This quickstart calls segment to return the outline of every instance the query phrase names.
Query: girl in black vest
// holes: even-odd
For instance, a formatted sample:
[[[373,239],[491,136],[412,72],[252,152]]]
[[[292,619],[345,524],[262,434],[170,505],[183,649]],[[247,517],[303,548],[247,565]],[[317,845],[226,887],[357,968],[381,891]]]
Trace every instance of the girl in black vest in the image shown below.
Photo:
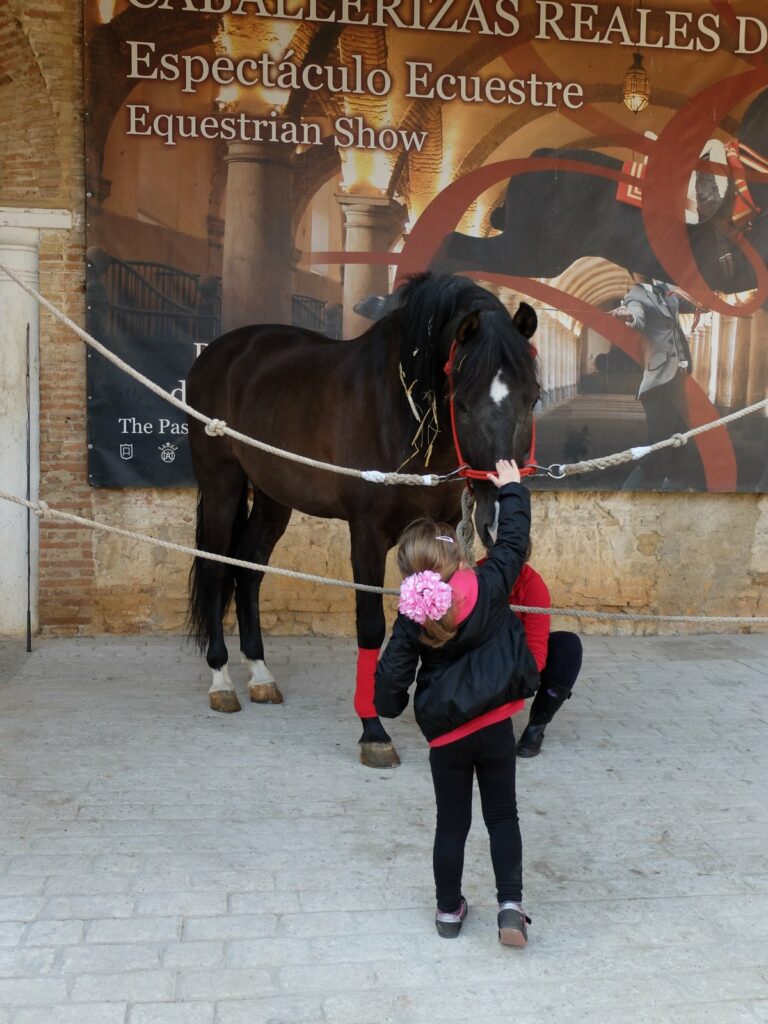
[[[376,670],[375,705],[380,717],[396,717],[406,708],[409,688],[416,677],[414,715],[430,746],[430,761],[438,809],[433,858],[437,900],[436,927],[442,937],[457,937],[468,909],[461,888],[465,844],[471,822],[473,776],[477,774],[484,818],[490,837],[491,858],[497,886],[499,939],[505,945],[524,946],[527,940],[526,917],[522,907],[522,850],[515,795],[515,743],[511,719],[539,684],[536,666],[526,644],[523,626],[508,606],[509,594],[524,562],[530,530],[530,499],[514,461],[500,460],[489,479],[499,488],[498,538],[484,566],[472,570],[463,565],[455,532],[447,525],[421,519],[407,528],[400,540],[397,558],[403,577],[398,615],[391,637]]]

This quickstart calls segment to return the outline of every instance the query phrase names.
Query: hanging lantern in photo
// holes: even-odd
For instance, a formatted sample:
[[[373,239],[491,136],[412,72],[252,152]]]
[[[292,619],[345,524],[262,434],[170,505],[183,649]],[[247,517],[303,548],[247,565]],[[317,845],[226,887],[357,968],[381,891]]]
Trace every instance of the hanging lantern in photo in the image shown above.
[[[624,77],[623,96],[623,102],[634,114],[642,111],[648,106],[650,97],[650,85],[648,75],[643,65],[643,59],[641,53],[637,52],[633,54],[633,63],[628,69]]]

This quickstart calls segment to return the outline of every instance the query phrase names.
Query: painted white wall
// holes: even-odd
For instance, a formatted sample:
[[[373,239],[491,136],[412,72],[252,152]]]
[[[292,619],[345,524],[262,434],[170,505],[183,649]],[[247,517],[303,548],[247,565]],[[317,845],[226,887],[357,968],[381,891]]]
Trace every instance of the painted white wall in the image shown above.
[[[25,498],[27,486],[27,425],[29,420],[30,454],[30,493],[34,501],[39,495],[39,314],[37,302],[0,270],[0,489]],[[37,630],[38,556],[38,522],[32,514],[28,536],[27,510],[0,500],[0,536],[2,543],[0,562],[0,635],[24,636],[27,623],[27,566],[28,550],[31,557],[31,587],[32,629]],[[0,260],[33,288],[39,288],[39,242],[41,229],[71,228],[71,216],[67,211],[0,208]]]

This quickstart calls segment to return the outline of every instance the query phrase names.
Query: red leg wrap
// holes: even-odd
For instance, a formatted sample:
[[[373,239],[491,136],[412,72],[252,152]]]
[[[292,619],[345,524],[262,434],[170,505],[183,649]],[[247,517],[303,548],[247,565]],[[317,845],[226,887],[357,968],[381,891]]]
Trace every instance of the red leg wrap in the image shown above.
[[[360,718],[371,718],[377,716],[373,701],[374,693],[374,675],[379,655],[381,649],[370,649],[358,648],[358,653],[354,707],[355,711]]]

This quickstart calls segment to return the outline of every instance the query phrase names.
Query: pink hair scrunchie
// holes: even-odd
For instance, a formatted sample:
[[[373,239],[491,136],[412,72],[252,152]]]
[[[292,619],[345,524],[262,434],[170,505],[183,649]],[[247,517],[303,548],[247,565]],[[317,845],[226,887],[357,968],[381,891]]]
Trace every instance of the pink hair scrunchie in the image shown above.
[[[410,575],[402,581],[400,589],[399,612],[422,626],[426,619],[438,620],[448,611],[452,602],[452,590],[449,584],[444,582],[438,573],[428,570]]]

